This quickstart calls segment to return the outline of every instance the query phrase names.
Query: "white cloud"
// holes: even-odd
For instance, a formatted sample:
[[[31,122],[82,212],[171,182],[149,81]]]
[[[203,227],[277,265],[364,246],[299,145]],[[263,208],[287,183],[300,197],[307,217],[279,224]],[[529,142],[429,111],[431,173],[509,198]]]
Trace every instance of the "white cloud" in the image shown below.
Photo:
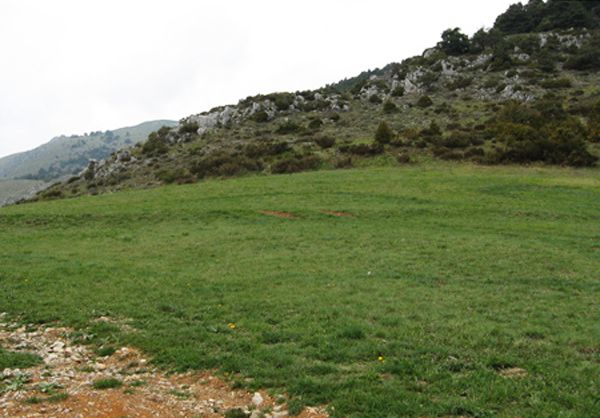
[[[468,34],[483,26],[491,26],[496,15],[507,8],[512,0],[458,0],[450,2],[428,0],[404,2],[378,0],[362,1],[305,0],[205,1],[183,0],[158,1],[126,0],[1,0],[0,8],[0,156],[34,147],[57,135],[111,129],[159,118],[177,119],[257,93],[314,88],[417,54],[436,43],[445,28],[459,26]]]

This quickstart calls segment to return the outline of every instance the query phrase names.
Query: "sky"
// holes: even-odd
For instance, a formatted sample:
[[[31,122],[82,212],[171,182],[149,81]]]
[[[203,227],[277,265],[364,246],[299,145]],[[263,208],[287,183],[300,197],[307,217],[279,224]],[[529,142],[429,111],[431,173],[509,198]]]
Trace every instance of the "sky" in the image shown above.
[[[0,157],[34,148],[56,136],[114,129],[156,119],[179,119],[221,105],[237,103],[239,99],[261,93],[314,89],[421,53],[438,42],[444,29],[458,26],[468,35],[483,27],[491,27],[496,17],[515,0],[423,0],[417,1],[369,0],[4,0],[0,1]]]

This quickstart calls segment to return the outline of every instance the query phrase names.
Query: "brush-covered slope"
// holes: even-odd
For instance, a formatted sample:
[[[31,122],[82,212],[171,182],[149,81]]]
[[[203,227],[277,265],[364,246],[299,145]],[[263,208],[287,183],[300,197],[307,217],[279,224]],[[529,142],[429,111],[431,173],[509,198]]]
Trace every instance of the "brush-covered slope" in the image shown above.
[[[182,119],[177,127],[161,129],[150,135],[145,143],[115,154],[105,161],[91,165],[82,177],[48,190],[41,198],[67,196],[176,182],[192,182],[211,176],[232,176],[247,173],[287,173],[306,170],[381,164],[401,164],[425,158],[467,160],[485,164],[532,163],[577,166],[594,166],[598,158],[600,134],[600,40],[596,2],[534,1],[525,6],[513,6],[498,18],[494,29],[477,31],[470,39],[458,29],[445,30],[439,43],[422,54],[313,91],[261,95],[240,100],[238,104],[221,107]]]
[[[148,134],[164,126],[173,126],[176,122],[165,120],[147,122],[131,127],[122,128],[111,131],[95,132],[83,135],[62,136],[56,137],[47,143],[29,151],[8,156],[0,159],[0,179],[23,179],[49,181],[65,176],[75,175],[82,171],[88,164],[91,159],[102,160],[115,151],[124,147],[133,145],[146,139]]]

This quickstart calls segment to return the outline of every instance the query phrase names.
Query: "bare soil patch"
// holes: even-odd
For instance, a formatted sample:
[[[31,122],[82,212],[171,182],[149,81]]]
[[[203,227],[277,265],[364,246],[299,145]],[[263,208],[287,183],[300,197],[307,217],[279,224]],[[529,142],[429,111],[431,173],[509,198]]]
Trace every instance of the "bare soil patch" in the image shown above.
[[[354,217],[354,215],[350,213],[337,211],[323,210],[321,210],[321,214],[322,213],[338,217]]]
[[[0,346],[10,351],[35,353],[42,358],[43,363],[35,367],[23,370],[7,369],[0,371],[0,417],[43,417],[54,416],[115,418],[120,417],[223,417],[228,410],[241,409],[253,417],[280,418],[289,416],[284,402],[278,402],[265,391],[254,393],[233,389],[211,371],[168,374],[154,367],[138,350],[123,346],[109,356],[99,357],[90,347],[75,344],[68,336],[72,333],[71,329],[50,326],[24,327],[17,324],[0,322]],[[306,418],[323,418],[328,416],[322,408],[306,408],[299,417]],[[106,379],[114,379],[120,384],[108,389],[95,389],[94,383]]]
[[[272,216],[280,218],[289,219],[296,219],[296,216],[293,214],[288,212],[278,211],[266,210],[262,210],[261,213],[268,216]]]

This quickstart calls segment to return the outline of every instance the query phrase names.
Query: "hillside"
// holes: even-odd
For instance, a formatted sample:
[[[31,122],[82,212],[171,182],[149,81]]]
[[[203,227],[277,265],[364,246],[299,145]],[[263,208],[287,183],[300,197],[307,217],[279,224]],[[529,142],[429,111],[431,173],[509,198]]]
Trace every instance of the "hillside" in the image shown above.
[[[160,120],[147,122],[131,127],[122,128],[111,131],[99,132],[93,132],[83,135],[60,136],[32,150],[0,158],[0,179],[20,179],[50,181],[66,176],[76,175],[86,167],[91,159],[101,160],[107,157],[113,152],[124,147],[133,145],[146,139],[148,134],[164,126],[174,126],[174,121]]]
[[[55,323],[78,327],[72,335],[100,354],[131,345],[139,348],[167,371],[216,370],[236,388],[267,389],[276,397],[282,395],[294,415],[305,405],[326,405],[331,416],[348,418],[415,417],[596,417],[599,389],[600,245],[600,172],[595,169],[492,167],[437,161],[426,164],[396,167],[311,172],[284,176],[259,176],[52,201],[0,208],[0,308],[20,317],[23,324]],[[137,367],[124,365],[111,373],[129,383]],[[197,403],[194,393],[183,386],[175,394]],[[134,380],[113,393],[138,393]],[[73,406],[83,395],[65,386]],[[119,353],[96,360],[105,364],[119,359]],[[105,376],[90,369],[87,381]],[[38,382],[24,383],[32,391]]]
[[[37,191],[41,190],[48,186],[48,184],[42,181],[36,180],[12,180],[0,179],[0,206],[2,206],[16,202],[22,199],[34,197]]]
[[[182,119],[176,127],[162,129],[150,135],[145,143],[115,154],[105,161],[90,166],[84,176],[46,191],[40,199],[63,197],[172,183],[187,183],[210,177],[227,177],[251,173],[274,174],[320,169],[400,164],[431,159],[472,161],[481,164],[545,164],[581,167],[596,165],[600,151],[600,40],[596,2],[531,1],[527,6],[513,6],[496,20],[495,28],[479,31],[469,38],[457,28],[444,31],[440,42],[419,56],[373,70],[314,91],[260,95]]]

